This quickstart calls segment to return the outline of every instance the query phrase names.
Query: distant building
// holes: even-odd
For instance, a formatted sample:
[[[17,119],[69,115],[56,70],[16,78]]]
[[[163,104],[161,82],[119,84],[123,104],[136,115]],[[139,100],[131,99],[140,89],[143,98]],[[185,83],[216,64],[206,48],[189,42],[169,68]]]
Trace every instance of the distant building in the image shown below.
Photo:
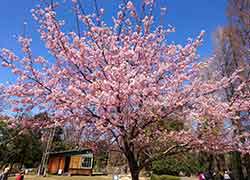
[[[93,163],[93,153],[91,149],[84,149],[80,150],[71,150],[67,151],[51,152],[49,154],[48,169],[48,173],[53,174],[61,174],[80,175],[92,175]]]

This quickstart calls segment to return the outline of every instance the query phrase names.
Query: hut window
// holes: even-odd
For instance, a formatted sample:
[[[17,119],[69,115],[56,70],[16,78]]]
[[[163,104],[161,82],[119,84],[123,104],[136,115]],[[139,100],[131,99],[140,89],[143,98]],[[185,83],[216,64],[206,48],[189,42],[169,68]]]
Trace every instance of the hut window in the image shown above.
[[[84,155],[82,156],[81,167],[84,168],[92,168],[92,162],[93,158],[92,155]]]

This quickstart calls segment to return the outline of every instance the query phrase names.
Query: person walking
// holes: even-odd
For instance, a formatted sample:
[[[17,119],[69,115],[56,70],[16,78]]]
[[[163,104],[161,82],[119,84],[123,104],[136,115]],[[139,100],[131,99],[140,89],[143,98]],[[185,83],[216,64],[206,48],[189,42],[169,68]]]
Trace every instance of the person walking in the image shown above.
[[[0,180],[7,180],[8,179],[8,175],[10,168],[8,167],[6,167],[0,176]]]
[[[4,179],[3,178],[3,172],[1,172],[0,175],[0,180]]]
[[[231,180],[230,176],[228,172],[229,171],[225,171],[224,176],[224,180]]]
[[[204,173],[204,175],[206,180],[213,180],[213,174],[211,170],[210,170]]]
[[[200,172],[198,176],[198,179],[201,180],[206,180],[205,176],[203,172]]]
[[[24,180],[24,173],[25,175],[24,171],[22,171],[16,176],[16,180]]]

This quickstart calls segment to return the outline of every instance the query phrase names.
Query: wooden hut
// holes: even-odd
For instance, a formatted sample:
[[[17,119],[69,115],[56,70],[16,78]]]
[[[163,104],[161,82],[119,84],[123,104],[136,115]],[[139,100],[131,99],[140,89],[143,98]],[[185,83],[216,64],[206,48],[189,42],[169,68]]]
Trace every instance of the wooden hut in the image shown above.
[[[58,172],[65,173],[72,175],[92,175],[93,161],[93,152],[89,149],[84,149],[80,150],[74,150],[55,152],[50,152],[49,154],[48,169],[48,173],[54,174],[58,174]]]

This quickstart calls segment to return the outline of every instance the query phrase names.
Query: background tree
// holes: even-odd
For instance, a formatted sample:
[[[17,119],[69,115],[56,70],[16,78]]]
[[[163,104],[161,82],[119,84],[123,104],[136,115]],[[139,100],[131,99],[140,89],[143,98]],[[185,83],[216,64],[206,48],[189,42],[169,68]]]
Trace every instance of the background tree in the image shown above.
[[[244,74],[242,75],[246,78],[249,78],[250,74],[250,67],[249,69],[250,64],[249,57],[250,54],[248,48],[249,50],[250,38],[250,26],[249,28],[250,22],[249,20],[250,16],[250,1],[246,0],[231,0],[229,4],[228,12],[229,22],[229,26],[231,29],[232,49],[235,49],[232,51],[238,52],[238,56],[236,60],[239,64],[244,66],[245,70]],[[238,164],[241,162],[239,153],[236,153],[232,158],[232,163],[233,169],[235,172],[235,174],[241,174],[240,164]],[[243,112],[245,117],[241,117],[241,124],[240,129],[241,133],[244,131],[249,131],[249,129],[247,129],[247,124],[249,124],[249,113],[250,113],[249,109]],[[250,170],[249,172],[250,166],[249,161],[244,161],[246,162],[246,166],[247,176],[249,180],[250,178]],[[247,153],[245,156],[244,154],[244,159],[249,159],[249,155]],[[238,163],[234,163],[234,162],[238,162]]]
[[[216,40],[217,40],[215,49],[216,53],[215,63],[216,68],[220,71],[219,77],[228,77],[232,75],[235,71],[235,70],[240,68],[243,69],[242,73],[240,74],[241,78],[240,82],[245,80],[243,79],[249,79],[250,72],[249,64],[250,66],[249,57],[249,50],[250,36],[249,32],[250,5],[250,1],[246,0],[230,0],[228,3],[228,8],[227,12],[228,16],[228,22],[229,22],[227,26],[219,29],[216,36]],[[239,118],[238,120],[233,120],[227,123],[230,127],[230,123],[234,130],[233,135],[242,135],[247,129],[243,126],[249,123],[249,108],[244,107],[239,109],[235,112]],[[231,152],[231,164],[235,180],[236,179],[242,179],[243,177],[242,167],[241,160],[241,154],[239,151]],[[235,97],[239,96],[239,92],[237,90],[239,82],[238,82],[230,84],[224,91],[224,96],[226,100],[232,104],[236,101]],[[244,90],[245,98],[249,97],[249,84]],[[244,121],[243,115],[248,116]],[[247,177],[250,177],[249,171]]]
[[[42,154],[42,149],[41,147],[42,143],[40,140],[41,135],[39,131],[26,129],[23,128],[19,125],[14,128],[9,127],[7,121],[0,120],[0,156],[1,162],[0,160],[0,165],[3,166],[7,164],[10,164],[11,166],[15,164],[19,166],[19,168],[26,167],[26,168],[30,168],[37,167],[40,162]]]
[[[153,173],[159,175],[163,175],[165,174],[178,176],[180,173],[181,172],[187,176],[195,175],[199,173],[197,172],[205,172],[208,168],[206,163],[203,163],[206,161],[199,162],[199,160],[200,159],[196,158],[195,154],[189,153],[183,153],[171,156],[170,156],[166,158],[157,160],[152,163],[152,169]]]

